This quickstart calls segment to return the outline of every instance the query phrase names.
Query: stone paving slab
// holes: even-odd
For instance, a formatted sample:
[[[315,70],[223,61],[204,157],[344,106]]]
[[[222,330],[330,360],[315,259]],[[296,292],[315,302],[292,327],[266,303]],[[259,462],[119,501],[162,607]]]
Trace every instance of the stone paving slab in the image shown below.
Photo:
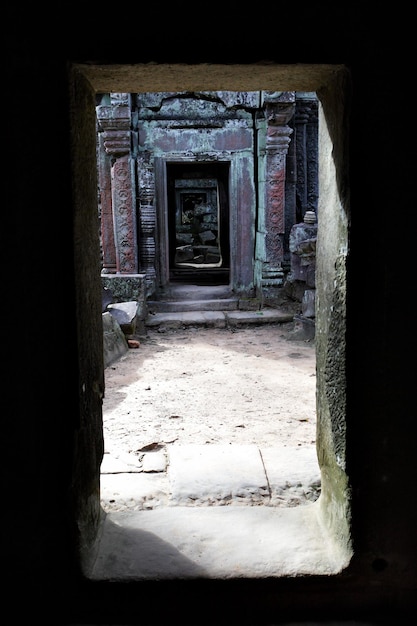
[[[169,482],[166,473],[141,473],[127,473],[109,474],[101,475],[100,485],[101,493],[100,495],[103,507],[108,511],[139,510],[148,510],[162,507],[168,505],[169,495]]]
[[[269,494],[268,483],[259,449],[254,445],[190,445],[170,446],[168,453],[170,492],[170,505],[208,505],[231,504],[264,504],[269,502]]]
[[[292,507],[313,502],[319,497],[321,490],[321,477],[315,447],[276,446],[259,448],[255,445],[209,445],[171,445],[162,450],[149,452],[142,455],[120,454],[116,457],[106,452],[101,468],[101,500],[106,511],[137,510],[149,509],[164,506],[189,506],[260,505],[276,507]]]
[[[142,471],[136,456],[127,453],[115,455],[109,453],[105,453],[101,465],[101,474],[112,474],[123,473],[140,472]]]
[[[101,474],[107,474],[141,472],[166,472],[167,459],[165,449],[161,449],[148,452],[143,452],[137,455],[135,454],[119,452],[113,453],[105,452],[101,466]]]
[[[298,447],[277,446],[269,448],[261,448],[260,450],[268,480],[271,495],[270,506],[277,506],[284,504],[288,506],[295,506],[306,503],[306,501],[315,501],[319,496],[321,489],[321,475],[315,447]]]

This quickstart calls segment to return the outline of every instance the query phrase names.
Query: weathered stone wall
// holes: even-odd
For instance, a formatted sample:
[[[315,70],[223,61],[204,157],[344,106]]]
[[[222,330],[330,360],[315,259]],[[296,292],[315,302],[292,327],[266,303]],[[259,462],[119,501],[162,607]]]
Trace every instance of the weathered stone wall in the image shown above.
[[[156,296],[169,285],[171,270],[171,232],[172,227],[168,170],[169,164],[202,164],[207,167],[217,163],[230,166],[227,189],[227,218],[222,209],[223,248],[227,248],[227,263],[232,290],[250,298],[260,293],[263,304],[273,303],[277,288],[282,288],[288,256],[289,232],[296,220],[301,220],[310,203],[315,211],[317,207],[317,121],[316,114],[317,100],[314,93],[270,91],[216,91],[192,92],[128,93],[101,95],[96,109],[98,124],[98,157],[100,197],[103,274],[115,273],[128,274],[138,270],[146,275],[147,295]],[[135,162],[136,178],[131,170]],[[311,163],[307,158],[307,152],[311,155]]]

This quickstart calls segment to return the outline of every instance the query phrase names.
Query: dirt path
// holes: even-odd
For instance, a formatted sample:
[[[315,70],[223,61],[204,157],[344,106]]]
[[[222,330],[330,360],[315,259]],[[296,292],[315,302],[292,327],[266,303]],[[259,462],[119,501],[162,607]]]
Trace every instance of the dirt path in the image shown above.
[[[114,454],[136,454],[142,450],[162,444],[215,444],[219,443],[302,446],[315,446],[316,433],[315,404],[315,343],[296,339],[292,324],[264,324],[266,325],[226,329],[192,327],[182,330],[148,330],[146,338],[142,338],[138,349],[132,349],[117,362],[106,369],[106,389],[103,408],[105,451]]]

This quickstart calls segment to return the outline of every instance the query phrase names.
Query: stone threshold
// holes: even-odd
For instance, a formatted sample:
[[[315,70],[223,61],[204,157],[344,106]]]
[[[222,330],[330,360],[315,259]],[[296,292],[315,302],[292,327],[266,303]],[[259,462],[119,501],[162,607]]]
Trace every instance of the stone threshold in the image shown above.
[[[328,576],[340,573],[348,564],[350,555],[344,554],[326,534],[320,521],[320,500],[305,506],[286,509],[263,507],[169,507],[155,510],[111,513],[105,516],[95,557],[85,573],[88,579],[95,581],[129,581],[208,578],[213,579],[284,577],[319,575]]]

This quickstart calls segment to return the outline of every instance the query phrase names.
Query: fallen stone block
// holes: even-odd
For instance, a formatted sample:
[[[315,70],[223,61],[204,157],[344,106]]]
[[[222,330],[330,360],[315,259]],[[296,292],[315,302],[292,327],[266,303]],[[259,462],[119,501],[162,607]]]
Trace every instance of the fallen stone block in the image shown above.
[[[125,335],[134,335],[136,330],[138,303],[135,301],[128,301],[130,302],[113,303],[108,305],[107,310],[117,321],[121,329]]]
[[[103,346],[104,366],[107,367],[123,356],[129,349],[129,348],[126,338],[117,321],[109,312],[102,313],[103,327]]]

